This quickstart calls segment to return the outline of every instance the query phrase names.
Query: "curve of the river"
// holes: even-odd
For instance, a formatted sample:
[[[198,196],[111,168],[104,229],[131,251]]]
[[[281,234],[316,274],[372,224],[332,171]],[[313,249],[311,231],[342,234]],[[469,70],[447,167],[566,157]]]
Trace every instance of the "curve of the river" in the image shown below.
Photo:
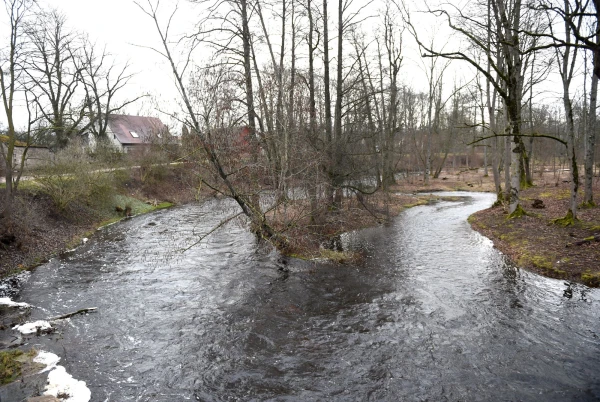
[[[199,206],[186,206],[143,216],[103,229],[95,238],[71,254],[38,268],[24,287],[20,299],[36,306],[31,319],[40,319],[89,307],[98,307],[98,313],[70,318],[52,336],[30,338],[30,344],[60,355],[64,366],[78,379],[86,381],[94,401],[232,401],[243,400],[310,401],[583,401],[600,399],[600,291],[531,274],[513,266],[487,240],[468,227],[467,216],[492,204],[492,195],[458,193],[466,199],[409,209],[389,225],[346,234],[343,238],[344,247],[362,251],[366,257],[354,266],[281,259],[276,253],[262,250],[239,222],[233,222],[217,230],[204,242],[181,255],[175,252],[215,225],[230,212],[225,201],[212,201]]]

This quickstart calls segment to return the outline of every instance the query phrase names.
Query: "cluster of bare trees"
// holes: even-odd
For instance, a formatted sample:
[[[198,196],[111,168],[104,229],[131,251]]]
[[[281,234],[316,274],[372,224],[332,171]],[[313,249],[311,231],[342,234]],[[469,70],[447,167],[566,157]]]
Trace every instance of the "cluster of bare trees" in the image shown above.
[[[27,145],[46,145],[56,149],[65,147],[72,139],[91,133],[99,140],[106,136],[107,116],[121,109],[138,98],[116,104],[115,96],[127,83],[131,77],[128,65],[118,66],[111,57],[107,50],[100,48],[83,34],[69,28],[65,16],[58,11],[41,9],[35,0],[3,0],[5,18],[9,30],[3,34],[9,39],[8,45],[0,51],[0,83],[6,124],[3,143],[0,149],[2,168],[6,181],[5,213],[9,208],[20,181],[27,154]],[[19,160],[14,157],[16,143],[25,144],[26,148]]]
[[[536,137],[552,139],[563,145],[570,163],[571,201],[567,221],[576,218],[578,202],[579,177],[577,144],[572,83],[578,69],[585,69],[578,74],[587,74],[586,63],[581,63],[586,51],[591,51],[596,64],[598,52],[598,16],[595,5],[588,1],[566,0],[559,5],[543,1],[532,2],[493,0],[488,2],[472,3],[468,8],[462,9],[446,5],[428,11],[445,21],[465,45],[449,51],[440,50],[433,45],[419,44],[426,57],[439,57],[467,62],[484,77],[486,82],[485,101],[487,108],[487,122],[482,120],[482,125],[489,129],[490,134],[481,138],[491,139],[495,146],[500,136],[506,137],[505,150],[511,149],[511,158],[505,157],[505,194],[508,199],[511,213],[519,213],[519,191],[523,184],[531,184],[530,167],[533,141]],[[558,133],[534,129],[533,116],[533,90],[553,71],[558,72],[562,86],[562,102],[565,128]],[[577,128],[584,138],[585,160],[585,205],[594,205],[592,187],[596,126],[596,99],[598,74],[592,74],[591,91],[578,95],[584,99],[584,114]],[[500,165],[495,161],[493,168],[497,192],[501,197]],[[419,36],[413,25],[409,24],[414,34]],[[497,160],[499,153],[494,151]],[[529,115],[525,112],[528,105]]]
[[[343,195],[352,192],[362,194],[389,188],[395,181],[398,173],[419,171],[427,183],[431,174],[437,177],[449,159],[482,148],[485,168],[492,170],[499,199],[508,201],[511,213],[519,213],[519,190],[532,181],[532,160],[546,150],[553,156],[565,155],[571,166],[572,200],[570,214],[576,218],[578,185],[578,164],[585,149],[585,202],[592,206],[591,180],[593,176],[597,75],[590,75],[592,85],[575,99],[571,87],[575,74],[587,74],[587,52],[593,55],[594,71],[598,71],[598,20],[594,5],[582,0],[566,1],[558,7],[544,1],[498,0],[469,2],[462,10],[447,2],[425,11],[448,25],[454,36],[452,44],[423,40],[417,15],[400,2],[372,2],[293,0],[278,2],[259,0],[194,1],[202,11],[203,17],[194,30],[175,43],[169,36],[176,9],[163,9],[159,0],[143,0],[137,5],[155,22],[162,46],[153,49],[169,61],[182,101],[184,116],[181,120],[199,140],[198,149],[204,152],[230,197],[235,198],[263,235],[273,237],[258,196],[265,179],[277,192],[275,201],[289,196],[288,189],[303,190],[311,203],[311,217],[318,222],[324,209],[336,211]],[[562,102],[564,111],[559,125],[553,116],[541,117],[548,106],[532,104],[537,87],[553,72],[559,73],[563,88]],[[226,153],[219,145],[219,136],[243,126],[248,128],[253,151],[242,166],[221,163]],[[429,85],[423,91],[410,82],[415,72],[403,71],[403,42],[414,37],[424,57],[422,64]],[[473,79],[448,85],[447,66],[456,59],[473,70]],[[194,63],[201,48],[203,63]],[[240,175],[245,186],[235,186]],[[548,146],[547,141],[555,141],[559,148]]]

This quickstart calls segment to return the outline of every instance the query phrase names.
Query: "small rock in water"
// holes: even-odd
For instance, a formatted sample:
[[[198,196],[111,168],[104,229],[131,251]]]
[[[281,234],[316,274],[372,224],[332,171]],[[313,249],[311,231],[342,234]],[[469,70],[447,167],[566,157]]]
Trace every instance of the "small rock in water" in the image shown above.
[[[89,239],[84,237],[83,239],[82,237],[82,244],[86,244],[87,243]]]

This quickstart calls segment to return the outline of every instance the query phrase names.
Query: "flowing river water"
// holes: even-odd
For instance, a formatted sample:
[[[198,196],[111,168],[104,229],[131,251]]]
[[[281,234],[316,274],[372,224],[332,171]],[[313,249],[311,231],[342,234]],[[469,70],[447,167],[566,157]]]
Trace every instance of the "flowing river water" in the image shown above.
[[[261,248],[243,226],[235,221],[215,231],[208,239],[181,255],[174,252],[214,226],[233,209],[226,201],[213,201],[145,215],[108,227],[75,252],[37,268],[22,290],[20,300],[35,305],[31,319],[41,319],[89,307],[98,307],[98,313],[72,317],[49,336],[31,338],[30,345],[59,354],[67,371],[90,387],[93,401],[370,401],[583,401],[600,399],[600,290],[546,278],[516,268],[489,241],[469,228],[467,216],[492,204],[493,195],[459,192],[462,200],[412,208],[387,225],[346,234],[341,238],[345,248],[361,251],[365,257],[360,263],[344,265],[287,259]]]

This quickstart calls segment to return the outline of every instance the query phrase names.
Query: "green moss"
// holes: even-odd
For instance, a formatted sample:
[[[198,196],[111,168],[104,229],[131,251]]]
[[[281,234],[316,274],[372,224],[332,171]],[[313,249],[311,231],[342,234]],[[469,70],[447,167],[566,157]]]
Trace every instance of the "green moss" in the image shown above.
[[[539,198],[547,198],[559,200],[566,199],[570,198],[570,191],[571,190],[568,189],[564,190],[559,190],[553,191],[543,192],[539,194]]]
[[[404,204],[403,207],[408,209],[409,208],[410,208],[423,205],[427,205],[430,201],[429,199],[424,198],[420,198],[414,203],[408,204]]]
[[[565,227],[569,226],[574,225],[577,220],[577,219],[574,218],[573,213],[570,209],[565,217],[552,220],[552,223],[558,225]]]
[[[588,201],[590,202],[585,202],[580,205],[580,208],[587,209],[596,207],[598,205],[593,201]]]
[[[16,349],[14,350],[0,352],[0,384],[4,385],[13,382],[22,374],[22,365],[37,355],[37,351],[33,349],[28,352],[24,352],[23,350]]]
[[[314,257],[309,257],[311,256],[295,253],[286,253],[287,256],[293,258],[307,261],[312,259]]]
[[[520,204],[519,204],[515,210],[515,211],[508,215],[507,219],[516,219],[525,216],[529,216],[529,214],[524,210]]]
[[[532,265],[538,268],[547,269],[553,269],[553,265],[551,261],[545,257],[536,255],[529,257],[529,259]]]
[[[523,190],[534,187],[533,183],[531,183],[525,180],[521,180],[520,186],[521,184],[521,190]]]
[[[163,202],[155,206],[153,210],[157,210],[166,209],[171,207],[175,204],[168,202]]]
[[[588,271],[589,272],[582,273],[581,278],[582,282],[588,286],[593,287],[600,287],[600,272],[598,272],[592,273]]]

